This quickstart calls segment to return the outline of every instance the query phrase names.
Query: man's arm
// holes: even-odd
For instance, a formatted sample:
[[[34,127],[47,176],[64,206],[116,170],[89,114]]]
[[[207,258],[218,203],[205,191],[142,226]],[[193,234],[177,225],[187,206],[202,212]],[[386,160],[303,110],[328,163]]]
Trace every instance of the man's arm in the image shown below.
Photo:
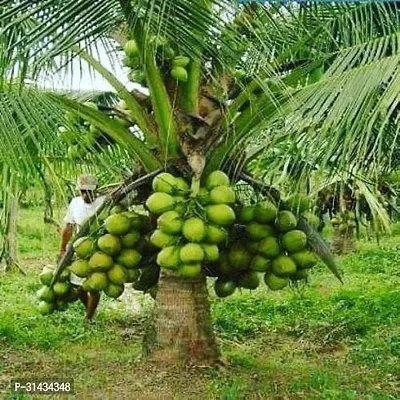
[[[63,230],[62,229],[61,237],[60,254],[61,258],[65,254],[68,243],[70,240],[72,236],[74,228],[74,224],[68,223],[67,222]]]

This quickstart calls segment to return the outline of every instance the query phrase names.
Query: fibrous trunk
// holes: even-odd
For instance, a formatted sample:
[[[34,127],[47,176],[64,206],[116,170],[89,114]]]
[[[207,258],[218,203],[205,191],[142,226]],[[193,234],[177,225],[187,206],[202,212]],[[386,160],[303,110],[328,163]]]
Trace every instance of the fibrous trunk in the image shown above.
[[[340,232],[338,228],[335,228],[333,236],[332,249],[333,252],[339,254],[345,254],[355,250],[354,237],[354,231],[352,228],[348,228],[345,232]]]
[[[18,198],[16,194],[12,194],[8,201],[8,209],[5,224],[5,230],[3,240],[3,244],[1,253],[0,260],[4,259],[6,263],[5,271],[9,272],[15,269],[19,270],[23,272],[20,268],[17,262],[18,252],[17,231],[18,209]]]
[[[146,339],[146,349],[151,359],[158,362],[164,362],[172,364],[189,363],[213,364],[219,361],[220,354],[219,347],[216,341],[211,321],[211,317],[205,276],[193,280],[183,279],[167,272],[162,272],[159,282],[159,289],[156,302],[155,316],[151,330]]]

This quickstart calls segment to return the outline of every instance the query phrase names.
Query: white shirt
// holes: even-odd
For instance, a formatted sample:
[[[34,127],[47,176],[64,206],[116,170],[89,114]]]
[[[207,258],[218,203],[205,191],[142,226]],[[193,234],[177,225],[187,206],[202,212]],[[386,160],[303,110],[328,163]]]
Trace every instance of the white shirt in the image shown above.
[[[72,199],[69,205],[67,213],[64,219],[64,223],[75,224],[79,226],[82,226],[86,220],[92,216],[103,203],[105,198],[101,197],[96,198],[92,203],[85,203],[82,197],[80,196]]]
[[[64,223],[74,224],[78,225],[78,228],[83,225],[85,221],[92,216],[103,203],[105,199],[104,197],[99,197],[95,199],[92,203],[85,203],[82,197],[80,196],[72,199],[69,205],[68,211],[64,219]],[[78,285],[82,285],[85,279],[79,277],[72,273],[71,272],[70,280],[72,284]]]

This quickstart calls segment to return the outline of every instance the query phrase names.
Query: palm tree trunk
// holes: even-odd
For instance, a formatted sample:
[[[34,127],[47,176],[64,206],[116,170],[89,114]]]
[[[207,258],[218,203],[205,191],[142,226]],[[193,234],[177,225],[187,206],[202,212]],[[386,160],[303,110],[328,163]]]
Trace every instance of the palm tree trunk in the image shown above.
[[[8,209],[7,213],[5,230],[4,234],[3,243],[0,259],[4,259],[6,264],[5,268],[5,272],[10,272],[14,270],[17,270],[23,274],[26,274],[21,268],[18,263],[18,249],[17,232],[17,228],[19,205],[19,197],[16,191],[10,195],[8,202]]]
[[[145,338],[144,345],[145,351],[152,361],[165,362],[171,364],[189,363],[214,364],[219,361],[220,351],[214,333],[211,321],[210,304],[208,300],[208,295],[205,276],[191,280],[185,280],[174,275],[163,271],[159,283],[159,289],[156,301],[155,317],[151,328]]]
[[[332,247],[332,251],[337,254],[345,254],[355,250],[354,235],[354,229],[349,226],[345,233],[339,231],[338,227],[335,227],[334,229]]]

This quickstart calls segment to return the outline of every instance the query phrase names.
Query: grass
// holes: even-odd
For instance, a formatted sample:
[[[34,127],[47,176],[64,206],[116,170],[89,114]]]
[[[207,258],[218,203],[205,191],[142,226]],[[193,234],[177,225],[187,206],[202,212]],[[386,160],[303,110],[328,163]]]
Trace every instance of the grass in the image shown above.
[[[76,398],[203,399],[353,399],[386,400],[399,398],[400,354],[400,236],[385,237],[380,248],[373,242],[359,242],[359,251],[343,258],[341,265],[346,285],[339,284],[322,265],[313,270],[310,285],[272,293],[263,288],[253,292],[245,291],[223,300],[212,297],[212,313],[215,327],[227,366],[217,369],[201,369],[167,370],[140,362],[141,352],[141,338],[145,329],[148,312],[153,304],[149,296],[133,295],[130,291],[119,301],[103,300],[95,323],[83,324],[83,308],[76,303],[66,312],[43,317],[35,311],[35,292],[39,287],[37,276],[42,266],[53,261],[59,241],[55,227],[42,225],[40,214],[35,210],[27,209],[22,211],[19,240],[22,263],[28,276],[16,275],[2,276],[0,280],[0,388],[13,378],[42,378],[55,377],[74,378]],[[5,389],[3,399],[16,399]]]

